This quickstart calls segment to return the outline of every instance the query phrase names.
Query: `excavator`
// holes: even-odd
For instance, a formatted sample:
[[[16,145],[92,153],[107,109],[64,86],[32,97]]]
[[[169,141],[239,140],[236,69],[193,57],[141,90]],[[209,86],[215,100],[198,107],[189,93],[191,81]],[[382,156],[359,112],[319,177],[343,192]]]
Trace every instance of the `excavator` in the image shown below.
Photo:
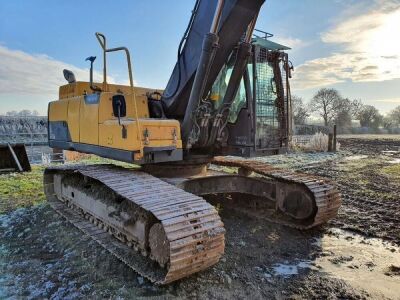
[[[95,33],[103,52],[103,82],[93,82],[93,65],[96,58],[90,56],[90,82],[77,82],[72,71],[64,70],[64,77],[69,83],[59,88],[59,99],[48,104],[49,145],[54,148],[91,154],[129,164],[110,163],[98,164],[70,164],[48,167],[44,174],[44,187],[48,201],[56,211],[135,271],[155,284],[167,284],[208,268],[218,262],[225,250],[225,229],[218,212],[218,206],[212,206],[211,196],[222,196],[230,207],[246,212],[254,212],[272,221],[303,230],[320,225],[335,217],[341,204],[340,195],[334,183],[314,176],[280,169],[249,157],[284,153],[288,150],[291,129],[289,80],[292,69],[285,46],[272,42],[270,34],[256,30],[255,25],[264,0],[197,0],[187,28],[179,45],[176,64],[165,90],[135,87],[133,83],[130,51],[125,47],[109,48],[106,38],[102,33]],[[130,85],[111,84],[107,82],[107,58],[110,53],[120,51],[126,55]]]

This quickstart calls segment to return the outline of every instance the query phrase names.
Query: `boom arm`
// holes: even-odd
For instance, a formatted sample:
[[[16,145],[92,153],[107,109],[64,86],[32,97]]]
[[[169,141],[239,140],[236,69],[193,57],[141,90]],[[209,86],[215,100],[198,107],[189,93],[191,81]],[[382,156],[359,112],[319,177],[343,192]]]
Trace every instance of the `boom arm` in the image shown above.
[[[191,93],[193,93],[193,84],[196,73],[199,67],[203,41],[206,35],[210,33],[219,1],[217,0],[198,0],[196,3],[193,18],[188,27],[186,40],[162,98],[163,107],[167,117],[181,120],[185,118],[186,109],[190,98]],[[210,65],[204,81],[202,98],[210,90],[221,69],[228,59],[234,48],[245,34],[249,25],[255,18],[265,0],[225,0],[222,10],[221,18],[215,33],[218,35],[218,48]],[[185,131],[184,126],[181,130]]]

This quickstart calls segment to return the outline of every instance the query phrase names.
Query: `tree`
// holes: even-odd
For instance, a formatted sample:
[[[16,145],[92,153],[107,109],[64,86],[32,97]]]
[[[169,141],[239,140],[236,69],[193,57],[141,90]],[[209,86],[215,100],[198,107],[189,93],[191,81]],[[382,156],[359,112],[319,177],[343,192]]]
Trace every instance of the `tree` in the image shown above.
[[[19,111],[10,111],[6,112],[6,115],[9,116],[18,116],[22,117],[31,116],[38,116],[39,114],[39,112],[35,110],[32,111],[30,110],[25,109],[18,112]]]
[[[337,107],[341,98],[340,94],[337,90],[333,89],[322,88],[316,93],[310,102],[310,111],[317,113],[323,118],[325,126],[328,126],[335,119],[337,112]]]
[[[32,111],[25,109],[23,110],[21,110],[18,114],[18,116],[24,116],[24,117],[28,116],[32,116]]]
[[[352,117],[350,112],[345,110],[339,110],[341,111],[337,112],[334,123],[336,124],[340,132],[347,132],[348,129],[351,128],[352,122]]]
[[[358,118],[362,127],[369,127],[377,129],[381,125],[383,121],[383,117],[375,107],[371,105],[364,105],[358,114]]]
[[[334,106],[334,121],[336,125],[337,125],[341,132],[346,132],[352,125],[352,119],[356,117],[361,109],[362,105],[361,100],[351,100],[347,98],[342,98],[337,100]]]
[[[293,121],[295,125],[303,125],[305,124],[307,119],[310,115],[306,106],[305,106],[302,98],[298,96],[292,96],[292,109]]]
[[[17,116],[18,114],[18,112],[16,111],[10,111],[6,112],[6,115],[9,116]]]
[[[395,122],[394,121],[390,115],[388,115],[383,117],[382,126],[386,129],[390,130],[392,128],[396,126]]]
[[[389,113],[389,117],[392,122],[393,125],[398,126],[400,125],[400,105],[399,105]]]

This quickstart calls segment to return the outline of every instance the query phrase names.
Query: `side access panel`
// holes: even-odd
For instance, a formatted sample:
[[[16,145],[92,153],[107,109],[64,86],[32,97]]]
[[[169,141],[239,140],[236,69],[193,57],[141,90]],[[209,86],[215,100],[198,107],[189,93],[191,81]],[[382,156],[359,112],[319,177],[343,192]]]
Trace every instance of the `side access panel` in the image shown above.
[[[87,144],[98,145],[99,139],[98,135],[99,133],[99,103],[100,95],[96,94],[85,95],[84,100],[85,101],[81,101],[80,110],[80,143]]]

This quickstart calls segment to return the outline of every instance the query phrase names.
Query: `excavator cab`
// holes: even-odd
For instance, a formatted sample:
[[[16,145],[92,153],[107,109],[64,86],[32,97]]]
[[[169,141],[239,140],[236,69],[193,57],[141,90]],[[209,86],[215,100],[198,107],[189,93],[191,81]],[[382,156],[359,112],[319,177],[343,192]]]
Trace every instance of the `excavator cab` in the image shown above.
[[[289,80],[292,68],[286,52],[290,48],[268,40],[273,34],[265,33],[264,37],[255,37],[252,42],[252,54],[248,62],[237,92],[230,109],[226,126],[219,140],[221,155],[235,155],[245,157],[260,155],[269,155],[281,153],[287,151],[290,134],[290,89]],[[233,63],[232,54],[231,58],[222,70],[212,88],[210,97],[215,107],[219,107],[223,95],[226,90],[227,84],[232,73]]]

